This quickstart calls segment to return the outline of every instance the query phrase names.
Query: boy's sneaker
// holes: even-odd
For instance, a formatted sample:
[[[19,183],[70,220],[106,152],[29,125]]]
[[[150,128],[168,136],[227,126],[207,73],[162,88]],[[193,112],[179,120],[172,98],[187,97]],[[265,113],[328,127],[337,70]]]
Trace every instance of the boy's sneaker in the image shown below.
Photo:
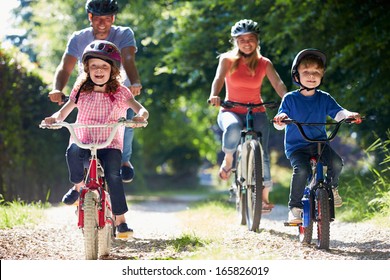
[[[131,238],[133,235],[133,229],[129,228],[127,224],[125,223],[121,223],[121,224],[117,226],[117,237],[120,238],[124,239]]]
[[[302,216],[303,210],[300,208],[294,207],[290,209],[288,216],[288,223],[292,223],[293,224],[298,223],[302,223]]]
[[[339,194],[337,189],[336,188],[332,188],[333,195],[334,199],[334,207],[341,207],[343,203],[342,200],[341,196]]]

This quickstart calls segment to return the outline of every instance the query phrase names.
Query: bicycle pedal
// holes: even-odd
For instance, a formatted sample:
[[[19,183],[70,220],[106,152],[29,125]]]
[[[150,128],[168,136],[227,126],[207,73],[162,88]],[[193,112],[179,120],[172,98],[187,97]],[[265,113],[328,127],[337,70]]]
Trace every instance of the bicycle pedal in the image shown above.
[[[285,223],[284,221],[284,226],[299,226],[303,224],[301,223],[291,223],[286,221]]]

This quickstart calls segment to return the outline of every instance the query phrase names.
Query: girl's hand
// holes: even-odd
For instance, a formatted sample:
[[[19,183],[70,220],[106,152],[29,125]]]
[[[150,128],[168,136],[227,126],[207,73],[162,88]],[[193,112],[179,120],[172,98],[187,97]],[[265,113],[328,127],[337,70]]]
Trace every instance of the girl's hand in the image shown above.
[[[145,124],[141,124],[147,120],[143,117],[139,115],[135,115],[131,120],[135,122],[135,127],[143,127],[144,125]],[[138,123],[140,124],[137,124]]]
[[[42,119],[42,124],[46,124],[49,125],[53,124],[57,122],[57,119],[53,117],[46,117],[43,121]]]

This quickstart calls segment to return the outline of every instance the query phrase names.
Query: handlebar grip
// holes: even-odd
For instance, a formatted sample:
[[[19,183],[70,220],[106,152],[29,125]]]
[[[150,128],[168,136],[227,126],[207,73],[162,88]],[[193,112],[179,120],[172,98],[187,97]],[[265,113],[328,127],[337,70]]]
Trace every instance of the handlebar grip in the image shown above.
[[[62,102],[67,102],[69,100],[69,96],[63,95],[61,97]]]

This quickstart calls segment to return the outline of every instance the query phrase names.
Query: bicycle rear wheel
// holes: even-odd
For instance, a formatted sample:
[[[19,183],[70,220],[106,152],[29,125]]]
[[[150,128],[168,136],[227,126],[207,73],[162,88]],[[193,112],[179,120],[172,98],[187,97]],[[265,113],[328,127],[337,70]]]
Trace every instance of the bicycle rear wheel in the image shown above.
[[[94,191],[89,191],[85,194],[84,203],[84,225],[83,232],[84,236],[85,258],[88,260],[96,260],[98,253],[98,224],[97,205],[96,203],[97,199],[97,195]]]
[[[317,248],[322,249],[329,249],[330,237],[330,217],[329,200],[328,193],[325,189],[321,188],[316,191],[317,195],[317,210],[318,214],[317,221],[317,232],[318,236],[317,243]]]
[[[248,146],[248,158],[247,179],[246,183],[248,184],[246,190],[245,194],[246,208],[246,218],[248,229],[252,231],[258,232],[261,218],[262,210],[262,201],[263,179],[262,147],[257,140],[251,140]]]
[[[102,256],[108,256],[111,248],[111,245],[113,233],[113,221],[112,212],[110,208],[111,203],[109,194],[106,192],[105,213],[105,226],[98,231],[98,247],[99,257]]]

